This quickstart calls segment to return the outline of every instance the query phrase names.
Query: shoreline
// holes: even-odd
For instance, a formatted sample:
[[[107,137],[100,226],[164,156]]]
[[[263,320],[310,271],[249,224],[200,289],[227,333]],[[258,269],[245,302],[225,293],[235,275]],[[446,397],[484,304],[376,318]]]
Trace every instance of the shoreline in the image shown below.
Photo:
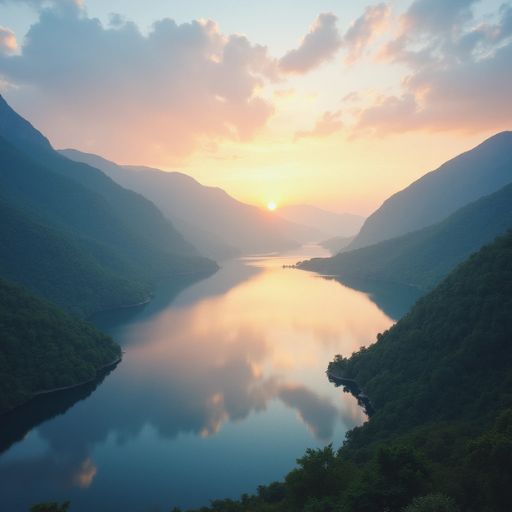
[[[31,394],[29,398],[21,403],[5,411],[0,413],[0,417],[13,412],[22,407],[25,406],[33,400],[40,396],[42,396],[69,390],[81,387],[93,382],[100,376],[100,373],[106,370],[112,369],[122,361],[123,355],[121,352],[121,355],[114,360],[98,368],[94,377],[78,383],[67,386],[37,391]]]
[[[352,394],[357,400],[358,404],[363,410],[369,419],[375,413],[375,409],[372,404],[369,397],[364,392],[357,382],[353,379],[341,377],[330,370],[326,370],[326,372],[329,382],[333,383],[336,387],[343,386],[343,390]]]
[[[96,370],[96,374],[93,378],[83,381],[79,383],[61,387],[38,391],[32,394],[32,396],[29,401],[33,398],[39,396],[58,392],[73,389],[84,385],[92,382],[98,378],[98,374],[103,371],[114,367],[118,365],[122,360],[122,354],[113,361],[104,365],[100,367]]]
[[[87,321],[91,321],[97,315],[104,313],[113,312],[122,310],[135,308],[144,306],[150,303],[155,297],[154,292],[152,292],[143,300],[139,302],[130,304],[123,304],[99,309],[90,314],[85,318]],[[216,273],[221,268],[218,264],[214,272],[200,272],[194,271],[178,273],[168,278],[176,277],[181,278],[193,277],[197,276],[199,280],[203,279],[212,275]]]
[[[147,305],[153,300],[154,296],[149,296],[146,299],[137,303],[127,304],[109,307],[100,309],[92,313],[85,318],[85,320],[90,322],[97,315],[104,313],[110,312],[127,309],[135,308]]]

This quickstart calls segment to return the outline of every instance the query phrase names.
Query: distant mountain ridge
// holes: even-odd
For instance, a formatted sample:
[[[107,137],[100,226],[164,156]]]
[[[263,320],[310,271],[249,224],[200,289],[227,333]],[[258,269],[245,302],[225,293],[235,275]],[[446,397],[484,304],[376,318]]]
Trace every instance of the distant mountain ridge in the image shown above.
[[[350,250],[370,245],[414,231],[438,222],[463,206],[483,196],[495,192],[512,181],[512,131],[505,131],[491,137],[476,147],[446,162],[437,169],[425,175],[401,191],[391,196],[366,220],[359,233],[346,249]]]
[[[97,155],[85,153],[71,149],[61,150],[61,154],[70,159],[97,167],[122,186],[139,193],[155,203],[165,215],[181,228],[182,232],[206,255],[219,257],[232,256],[240,253],[247,254],[280,251],[296,247],[301,243],[321,239],[322,235],[318,230],[282,219],[277,212],[267,212],[255,206],[243,203],[235,199],[220,188],[204,186],[188,175],[178,172],[169,172],[142,166],[121,166]]]
[[[338,237],[333,237],[323,241],[320,245],[325,248],[333,255],[335,255],[347,247],[352,241],[354,237],[344,237],[336,236]]]
[[[0,95],[0,117],[4,120],[0,125],[0,136],[22,152],[26,156],[30,156],[37,164],[78,183],[87,189],[100,195],[118,219],[130,211],[133,217],[128,229],[135,235],[147,239],[149,235],[153,236],[153,240],[146,240],[152,244],[160,244],[162,249],[177,253],[192,255],[197,254],[195,250],[173,227],[150,201],[119,186],[98,169],[63,158],[58,152],[54,151],[47,139],[27,121],[17,114]]]
[[[289,221],[312,227],[325,234],[325,238],[340,237],[352,237],[358,233],[364,222],[365,218],[362,216],[349,213],[335,213],[315,206],[304,204],[306,205],[290,205],[279,207],[279,215],[283,218]]]

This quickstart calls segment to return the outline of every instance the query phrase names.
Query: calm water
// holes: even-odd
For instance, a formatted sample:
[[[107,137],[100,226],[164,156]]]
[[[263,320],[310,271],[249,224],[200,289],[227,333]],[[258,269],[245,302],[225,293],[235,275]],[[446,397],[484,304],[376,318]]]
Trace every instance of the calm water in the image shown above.
[[[348,354],[374,340],[377,332],[387,329],[413,299],[396,300],[399,292],[393,293],[392,308],[373,296],[306,272],[281,267],[313,255],[323,255],[318,248],[307,248],[300,254],[277,257],[251,258],[227,263],[216,275],[180,290],[163,284],[152,303],[140,309],[99,316],[97,323],[116,338],[126,352],[122,363],[101,381],[80,389],[36,401],[0,422],[0,495],[6,512],[26,511],[33,502],[71,499],[73,512],[110,511],[167,511],[174,506],[201,506],[213,498],[238,496],[286,475],[307,447],[319,447],[331,442],[340,446],[345,432],[365,419],[354,398],[329,384],[324,371],[335,353]]]

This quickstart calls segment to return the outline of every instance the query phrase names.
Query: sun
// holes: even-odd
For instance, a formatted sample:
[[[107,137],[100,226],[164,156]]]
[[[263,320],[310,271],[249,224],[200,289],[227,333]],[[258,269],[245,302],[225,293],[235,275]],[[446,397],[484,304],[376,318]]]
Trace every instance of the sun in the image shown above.
[[[268,201],[267,208],[268,210],[272,211],[276,210],[277,206],[277,205],[274,201],[270,201],[269,203]]]

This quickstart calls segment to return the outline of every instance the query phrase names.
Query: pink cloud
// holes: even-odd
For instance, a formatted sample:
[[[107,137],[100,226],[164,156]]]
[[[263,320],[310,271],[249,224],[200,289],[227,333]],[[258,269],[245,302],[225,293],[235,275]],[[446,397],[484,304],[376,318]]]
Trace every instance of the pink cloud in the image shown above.
[[[10,29],[0,26],[0,54],[11,54],[15,52],[18,48],[17,40],[14,33]]]
[[[147,35],[142,34],[135,24],[119,20],[115,26],[104,27],[97,19],[88,18],[84,11],[63,11],[54,7],[41,10],[39,21],[32,26],[18,55],[0,56],[0,77],[18,87],[9,93],[9,100],[31,114],[32,120],[45,131],[58,146],[77,146],[102,153],[115,159],[141,161],[150,156],[172,163],[187,155],[204,140],[217,141],[222,139],[249,140],[264,126],[273,112],[273,105],[257,94],[264,82],[277,80],[277,62],[269,56],[265,47],[253,44],[244,36],[222,34],[213,21],[178,24],[169,18],[155,23]]]
[[[343,37],[343,45],[347,50],[347,54],[346,59],[347,63],[351,63],[361,57],[366,47],[377,37],[381,34],[387,25],[389,16],[389,9],[387,4],[381,3],[377,5],[367,7],[362,15],[354,21]]]
[[[341,46],[341,39],[336,25],[337,21],[337,17],[331,13],[323,13],[318,16],[308,33],[303,39],[298,48],[291,50],[282,57],[279,62],[280,69],[286,73],[290,73],[303,74],[316,68],[323,63],[332,59]]]
[[[380,53],[382,59],[407,65],[409,71],[402,81],[400,93],[392,95],[383,95],[356,114],[355,133],[371,131],[381,134],[422,129],[431,131],[454,130],[473,132],[488,130],[510,129],[512,121],[512,103],[509,98],[512,82],[512,6],[503,5],[496,14],[496,23],[483,22],[475,19],[471,7],[474,0],[457,0],[449,4],[440,0],[416,0],[402,16],[401,32],[398,36],[385,44]]]
[[[295,140],[311,137],[316,138],[327,137],[341,130],[344,126],[341,119],[342,111],[326,111],[316,122],[314,127],[310,130],[296,132],[295,136]]]

